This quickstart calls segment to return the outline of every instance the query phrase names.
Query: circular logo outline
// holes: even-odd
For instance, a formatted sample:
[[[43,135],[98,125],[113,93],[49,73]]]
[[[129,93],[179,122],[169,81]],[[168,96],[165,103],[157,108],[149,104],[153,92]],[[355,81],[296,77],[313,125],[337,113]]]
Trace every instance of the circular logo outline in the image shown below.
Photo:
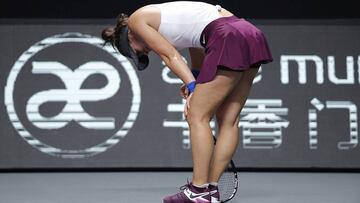
[[[34,44],[17,59],[10,71],[5,87],[5,96],[4,94],[6,108],[11,122],[14,127],[22,138],[29,144],[40,151],[47,154],[63,158],[83,158],[92,156],[106,151],[118,143],[120,139],[127,135],[128,132],[132,127],[136,119],[139,112],[141,100],[141,91],[138,77],[134,68],[127,58],[118,53],[111,46],[103,46],[103,40],[99,38],[89,35],[76,32],[68,32],[62,34],[54,35],[44,39]],[[86,43],[95,46],[104,50],[114,57],[123,67],[129,78],[133,95],[130,111],[125,122],[117,132],[105,141],[94,146],[78,150],[65,150],[51,146],[42,142],[31,135],[22,124],[16,112],[13,97],[15,83],[18,75],[26,62],[36,53],[55,44],[65,43],[67,42]]]

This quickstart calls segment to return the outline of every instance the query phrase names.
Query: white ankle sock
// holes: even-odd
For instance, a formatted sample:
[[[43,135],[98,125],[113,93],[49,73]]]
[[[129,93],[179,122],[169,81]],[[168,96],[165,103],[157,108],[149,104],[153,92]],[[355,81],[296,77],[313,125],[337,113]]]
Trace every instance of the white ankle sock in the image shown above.
[[[199,186],[194,184],[193,185],[199,188],[206,188],[210,185],[207,183],[204,184]]]
[[[218,183],[216,182],[210,182],[212,183],[208,183],[213,186],[218,186]]]

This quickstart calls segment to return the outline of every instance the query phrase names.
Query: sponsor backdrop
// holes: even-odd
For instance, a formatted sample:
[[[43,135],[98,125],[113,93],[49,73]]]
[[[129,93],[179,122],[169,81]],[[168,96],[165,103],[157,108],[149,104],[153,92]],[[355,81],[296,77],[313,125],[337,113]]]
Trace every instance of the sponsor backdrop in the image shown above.
[[[157,55],[151,54],[150,68],[139,73],[128,60],[117,53],[109,46],[103,46],[99,36],[101,31],[109,22],[93,24],[69,21],[60,24],[35,22],[24,24],[0,24],[0,31],[0,168],[94,168],[113,167],[164,168],[192,167],[188,127],[182,114],[184,101],[179,95],[180,80],[173,75]],[[351,20],[339,22],[319,21],[315,23],[295,21],[253,21],[266,35],[272,50],[274,62],[263,66],[255,79],[252,92],[240,116],[240,142],[234,161],[238,167],[306,168],[313,167],[336,168],[360,168],[360,150],[358,134],[358,117],[360,73],[360,26]],[[189,59],[187,51],[181,50],[185,60]],[[216,129],[216,122],[212,121],[211,125]]]

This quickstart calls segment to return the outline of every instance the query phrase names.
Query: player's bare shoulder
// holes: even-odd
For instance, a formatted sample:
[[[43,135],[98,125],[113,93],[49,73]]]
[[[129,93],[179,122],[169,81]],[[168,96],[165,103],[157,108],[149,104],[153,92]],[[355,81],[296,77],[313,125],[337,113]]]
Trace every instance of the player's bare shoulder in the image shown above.
[[[139,22],[148,24],[149,25],[155,29],[158,30],[158,29],[160,25],[161,18],[161,14],[160,9],[156,7],[151,5],[147,5],[136,10],[129,18],[129,25],[133,23],[139,23]]]

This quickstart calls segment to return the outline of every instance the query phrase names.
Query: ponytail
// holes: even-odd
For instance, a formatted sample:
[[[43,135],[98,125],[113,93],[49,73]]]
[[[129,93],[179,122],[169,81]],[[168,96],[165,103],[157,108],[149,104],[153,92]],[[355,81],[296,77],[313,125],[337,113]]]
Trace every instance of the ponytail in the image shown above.
[[[127,26],[128,22],[128,17],[126,14],[122,13],[117,17],[117,18],[115,27],[110,27],[103,29],[102,33],[101,34],[102,38],[104,41],[104,45],[108,44],[109,42],[114,48],[116,43],[115,43],[119,38],[119,31],[125,26]]]

